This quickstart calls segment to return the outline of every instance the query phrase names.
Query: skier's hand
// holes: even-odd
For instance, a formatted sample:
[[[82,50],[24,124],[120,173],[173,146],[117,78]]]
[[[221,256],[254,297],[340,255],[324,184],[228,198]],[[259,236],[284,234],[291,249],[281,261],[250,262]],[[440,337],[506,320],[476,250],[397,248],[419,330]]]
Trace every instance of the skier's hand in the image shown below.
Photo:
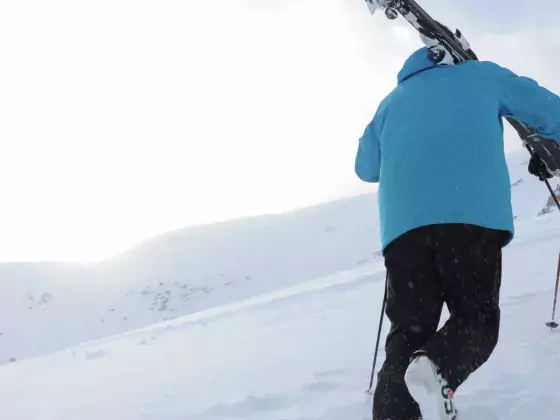
[[[553,176],[548,170],[544,162],[537,156],[533,155],[529,162],[528,169],[529,173],[539,178],[539,180],[544,181],[545,179],[549,179],[553,177]]]

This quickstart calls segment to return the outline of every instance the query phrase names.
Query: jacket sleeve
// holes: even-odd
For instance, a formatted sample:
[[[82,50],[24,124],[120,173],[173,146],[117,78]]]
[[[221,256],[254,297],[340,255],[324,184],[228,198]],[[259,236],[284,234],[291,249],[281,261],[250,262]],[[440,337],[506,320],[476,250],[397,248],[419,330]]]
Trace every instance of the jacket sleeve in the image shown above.
[[[379,182],[381,161],[380,140],[382,124],[384,104],[382,103],[373,119],[367,126],[362,136],[359,140],[358,150],[355,162],[355,172],[360,179],[366,182],[376,183]]]
[[[514,119],[529,125],[534,129],[536,133],[542,137],[560,142],[560,97],[545,88],[540,86],[535,80],[525,77],[519,76],[507,69],[498,66],[500,74],[500,80],[501,94],[500,103],[502,116],[508,118],[510,117]]]

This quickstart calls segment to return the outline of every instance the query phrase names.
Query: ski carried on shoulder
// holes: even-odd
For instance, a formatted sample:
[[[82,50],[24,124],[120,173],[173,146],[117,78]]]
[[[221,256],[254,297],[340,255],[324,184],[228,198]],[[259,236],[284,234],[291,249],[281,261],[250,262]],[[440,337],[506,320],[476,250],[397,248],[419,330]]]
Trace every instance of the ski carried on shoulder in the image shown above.
[[[476,55],[469,46],[465,46],[448,28],[432,18],[415,0],[365,0],[372,15],[377,10],[382,10],[388,19],[394,20],[400,15],[406,20],[422,35],[430,39],[435,40],[448,51],[456,62],[472,60],[478,60]],[[535,155],[540,158],[545,165],[547,170],[551,175],[560,176],[560,144],[553,140],[543,138],[536,134],[530,126],[511,118],[506,118],[517,132],[531,156]]]

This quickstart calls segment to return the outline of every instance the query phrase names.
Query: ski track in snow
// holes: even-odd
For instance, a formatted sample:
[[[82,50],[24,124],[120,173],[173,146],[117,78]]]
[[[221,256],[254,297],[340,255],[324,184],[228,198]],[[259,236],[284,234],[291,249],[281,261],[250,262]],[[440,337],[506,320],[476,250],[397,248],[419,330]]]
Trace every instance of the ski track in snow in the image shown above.
[[[0,367],[0,405],[7,418],[16,420],[55,419],[113,419],[220,420],[233,419],[256,420],[308,420],[371,419],[371,396],[366,393],[384,282],[383,264],[374,263],[273,293],[159,324],[110,339],[89,343],[56,353]],[[555,238],[546,227],[551,222],[541,221],[532,225],[532,230],[520,232],[519,239],[506,248],[502,300],[502,330],[499,344],[490,361],[470,378],[456,395],[462,420],[495,419],[499,420],[554,419],[560,396],[557,377],[560,373],[558,347],[560,336],[546,328],[544,323],[549,320],[557,257]],[[381,348],[380,363],[384,356]]]

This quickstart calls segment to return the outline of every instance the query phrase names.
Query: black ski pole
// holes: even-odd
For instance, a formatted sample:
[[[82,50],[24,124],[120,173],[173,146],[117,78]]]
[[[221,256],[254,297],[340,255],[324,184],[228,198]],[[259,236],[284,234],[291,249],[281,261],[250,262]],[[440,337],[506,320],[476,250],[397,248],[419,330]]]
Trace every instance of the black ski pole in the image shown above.
[[[374,378],[377,359],[383,322],[387,298],[388,278],[388,274],[386,274],[385,288],[383,300],[379,324],[377,338],[375,350],[371,375],[368,393],[371,393]]]
[[[560,254],[559,256],[558,267],[556,281],[554,299],[553,305],[552,318],[551,322],[546,322],[546,326],[552,328],[550,329],[554,329],[558,328],[559,324],[555,321],[555,314],[559,287],[560,275]]]
[[[551,195],[559,210],[560,210],[560,203],[549,182],[541,173],[541,176],[545,183]],[[529,145],[526,145],[526,147],[532,157],[534,157],[536,154]],[[539,158],[537,154],[537,158]]]
[[[544,181],[551,195],[559,210],[560,210],[560,203],[549,182],[547,179],[544,179]]]

